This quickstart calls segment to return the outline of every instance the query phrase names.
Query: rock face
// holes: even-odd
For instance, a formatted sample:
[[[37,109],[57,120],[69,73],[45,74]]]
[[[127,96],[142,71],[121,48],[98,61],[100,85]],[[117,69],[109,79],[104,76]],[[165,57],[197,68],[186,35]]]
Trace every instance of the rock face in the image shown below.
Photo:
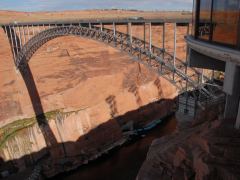
[[[11,11],[7,11],[1,10],[0,13],[0,23],[7,23],[16,21],[19,22],[29,22],[40,21],[57,20],[55,21],[70,20],[82,20],[91,19],[89,20],[104,19],[126,19],[132,17],[142,17],[145,19],[189,19],[189,21],[192,17],[192,13],[190,12],[174,11],[153,11],[121,10],[86,10],[76,11],[42,12],[27,12]]]
[[[183,180],[196,179],[194,180],[217,179],[225,179],[237,180],[240,176],[240,172],[239,168],[240,164],[240,148],[239,144],[240,140],[240,133],[238,130],[234,130],[233,125],[235,123],[230,120],[215,120],[217,116],[209,116],[203,121],[198,121],[187,128],[179,130],[179,131],[172,135],[157,139],[153,142],[147,156],[146,160],[139,171],[137,179],[142,180],[166,179]]]
[[[0,65],[0,101],[0,154],[3,161],[0,167],[1,171],[12,169],[24,170],[45,157],[44,161],[48,162],[44,169],[47,176],[51,176],[57,173],[85,163],[124,141],[123,129],[129,130],[135,127],[141,127],[152,121],[165,116],[171,112],[174,107],[173,99],[176,95],[177,91],[169,82],[153,73],[143,66],[133,61],[127,54],[96,41],[68,36],[55,39],[42,46],[31,59],[29,65],[32,77],[25,76],[25,80],[15,68],[10,51],[10,47],[1,29],[0,34],[0,44],[4,44],[0,51],[0,57],[2,61]],[[35,90],[25,86],[30,81],[36,86]],[[36,117],[41,111],[36,111],[36,107],[43,110],[44,114]],[[36,91],[33,97],[29,98],[29,92]],[[9,161],[8,166],[5,161]]]

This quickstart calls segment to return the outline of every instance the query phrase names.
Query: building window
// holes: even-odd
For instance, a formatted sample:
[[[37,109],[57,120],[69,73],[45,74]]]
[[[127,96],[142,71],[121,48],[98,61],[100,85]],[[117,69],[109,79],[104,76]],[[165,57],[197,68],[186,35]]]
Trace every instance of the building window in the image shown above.
[[[215,0],[213,3],[213,12],[212,16],[213,30],[212,41],[231,45],[236,46],[237,44],[238,32],[239,12],[239,4],[240,0]]]
[[[195,24],[192,33],[196,38],[215,43],[226,45],[230,47],[239,48],[240,50],[240,0],[194,0],[195,6],[193,12],[193,24]],[[196,12],[196,16],[194,15]]]
[[[192,18],[192,28],[191,33],[194,37],[195,35],[196,26],[195,28],[196,25],[196,14],[197,4],[196,0],[194,0],[193,3]]]
[[[200,9],[199,16],[198,31],[198,35],[200,39],[209,40],[211,31],[211,14],[212,0],[200,0]]]

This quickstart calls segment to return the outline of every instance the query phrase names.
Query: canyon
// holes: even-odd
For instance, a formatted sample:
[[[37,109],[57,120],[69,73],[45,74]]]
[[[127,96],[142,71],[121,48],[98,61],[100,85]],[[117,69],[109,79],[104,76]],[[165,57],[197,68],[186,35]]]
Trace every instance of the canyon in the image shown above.
[[[3,46],[0,50],[0,57],[1,61],[0,68],[0,134],[0,152],[2,160],[0,167],[2,174],[20,172],[26,177],[37,168],[31,165],[43,163],[43,174],[47,177],[51,177],[61,172],[68,171],[95,159],[106,153],[113,148],[124,144],[133,130],[144,128],[154,121],[161,120],[173,113],[176,108],[175,101],[178,91],[172,84],[145,66],[135,61],[130,57],[128,53],[122,52],[97,41],[69,36],[57,38],[43,45],[34,55],[29,64],[29,74],[24,77],[15,67],[9,43],[2,29],[0,29],[0,41]],[[179,26],[177,30],[177,54],[179,58],[186,59],[184,36],[187,32],[187,27]],[[173,24],[168,23],[166,34],[166,49],[171,53],[173,49]],[[158,26],[153,26],[153,44],[160,47],[162,43],[161,35],[163,29]],[[142,39],[143,29],[137,26],[133,26],[133,35]],[[44,114],[39,114],[33,107],[33,102],[37,102],[34,106],[43,110]],[[126,26],[119,26],[117,31],[126,32]],[[35,97],[29,97],[29,92],[33,91]],[[41,121],[47,121],[44,125],[40,124]],[[13,13],[12,17],[20,13]]]

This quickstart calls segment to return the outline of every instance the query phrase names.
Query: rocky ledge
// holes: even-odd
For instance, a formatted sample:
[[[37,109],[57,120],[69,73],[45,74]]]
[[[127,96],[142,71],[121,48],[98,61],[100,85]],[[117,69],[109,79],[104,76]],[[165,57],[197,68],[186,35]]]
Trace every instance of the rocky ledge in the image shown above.
[[[168,180],[187,180],[191,179],[200,180],[213,179],[236,180],[240,178],[240,131],[233,128],[234,121],[230,120],[217,120],[221,118],[214,116],[210,118],[200,118],[205,121],[196,121],[192,123],[186,129],[186,126],[182,126],[178,131],[171,135],[154,140],[151,146],[146,159],[138,173],[137,180],[157,179]]]

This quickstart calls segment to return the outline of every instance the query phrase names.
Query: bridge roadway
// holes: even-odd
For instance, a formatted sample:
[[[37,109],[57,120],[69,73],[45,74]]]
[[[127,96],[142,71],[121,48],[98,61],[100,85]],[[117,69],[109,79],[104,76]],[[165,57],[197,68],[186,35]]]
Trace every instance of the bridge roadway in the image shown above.
[[[212,82],[209,78],[203,75],[202,71],[197,70],[193,68],[188,67],[186,61],[181,60],[176,57],[176,44],[177,36],[176,32],[177,26],[187,26],[189,32],[189,20],[166,20],[161,19],[137,20],[132,20],[128,19],[124,20],[82,21],[74,21],[68,22],[64,21],[24,23],[14,23],[1,25],[3,28],[9,40],[17,69],[24,70],[32,56],[41,46],[50,40],[62,36],[71,35],[84,37],[100,41],[123,51],[127,52],[137,61],[146,65],[168,80],[178,88],[180,94],[189,90],[197,89],[201,92],[200,94],[206,97],[214,98],[214,93],[208,86],[206,89],[204,82]],[[174,23],[174,53],[172,54],[168,53],[165,48],[165,23]],[[156,26],[155,25],[162,26],[163,30],[162,37],[162,47],[157,47],[152,45],[152,26]],[[143,36],[143,40],[132,36],[132,25],[138,25],[143,26],[144,30]],[[127,33],[118,32],[116,27],[119,25],[126,25],[127,29]],[[148,42],[146,39],[146,25],[149,25],[149,37]],[[104,28],[104,25],[112,25],[111,29]]]

